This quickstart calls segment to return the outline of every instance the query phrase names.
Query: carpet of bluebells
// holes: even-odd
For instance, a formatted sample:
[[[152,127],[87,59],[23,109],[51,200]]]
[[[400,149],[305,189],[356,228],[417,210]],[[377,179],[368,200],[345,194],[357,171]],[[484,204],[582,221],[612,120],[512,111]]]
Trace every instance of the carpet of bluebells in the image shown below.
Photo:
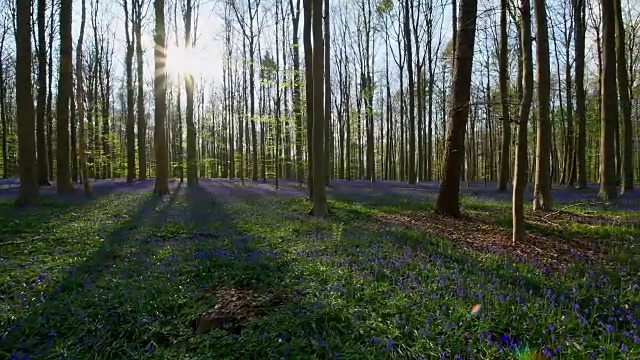
[[[96,182],[94,199],[84,199],[80,191],[62,198],[45,189],[41,208],[20,210],[10,204],[16,188],[9,185],[0,190],[0,358],[19,359],[331,359],[507,359],[532,358],[567,359],[636,359],[640,357],[640,282],[637,242],[625,248],[626,257],[608,269],[577,262],[564,272],[551,272],[495,254],[476,254],[445,239],[429,237],[418,229],[400,226],[373,226],[377,214],[412,210],[429,211],[438,186],[433,184],[413,186],[397,183],[336,182],[329,191],[332,216],[323,221],[308,216],[304,189],[288,182],[276,190],[273,184],[204,179],[193,189],[172,181],[170,196],[152,196],[153,180],[126,185],[121,181]],[[238,334],[219,329],[196,336],[189,323],[215,305],[215,300],[205,294],[229,287],[249,288],[256,292],[279,292],[286,300],[269,307]],[[597,204],[595,191],[553,190],[557,206],[580,202],[570,211],[624,214],[640,209],[640,197],[632,194],[612,204]],[[494,184],[463,184],[463,208],[481,207],[503,215],[508,212],[509,194],[496,194]],[[603,245],[617,236],[613,226],[608,233],[584,225]],[[640,231],[635,223],[616,224],[630,238],[640,239]],[[475,303],[482,305],[478,313],[470,313]]]

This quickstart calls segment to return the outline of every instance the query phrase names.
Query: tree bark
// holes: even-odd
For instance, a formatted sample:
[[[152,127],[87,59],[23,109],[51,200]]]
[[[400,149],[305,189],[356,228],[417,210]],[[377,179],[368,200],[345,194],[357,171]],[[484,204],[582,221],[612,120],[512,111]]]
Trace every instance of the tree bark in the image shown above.
[[[31,50],[31,10],[30,1],[17,1],[16,8],[16,103],[17,107],[16,111],[18,130],[18,145],[20,188],[16,204],[20,206],[31,206],[36,204],[39,196],[38,181],[38,176],[36,164],[35,123],[32,93],[31,66],[32,55]]]
[[[615,130],[618,114],[618,103],[616,93],[616,58],[615,35],[615,7],[613,1],[601,0],[603,64],[601,90],[601,99],[602,109],[600,119],[601,123],[600,140],[600,184],[599,197],[606,202],[616,197],[616,171],[614,142]]]
[[[586,188],[587,184],[586,140],[586,116],[585,93],[584,83],[585,55],[585,28],[584,24],[585,0],[573,0],[573,12],[575,27],[574,33],[575,43],[575,77],[576,105],[575,122],[577,126],[576,157],[576,171],[577,179],[576,188]]]
[[[324,100],[323,91],[324,55],[322,17],[322,10],[323,0],[312,0],[312,13],[313,53],[313,144],[313,178],[316,179],[313,186],[313,213],[316,217],[323,218],[328,214],[328,208],[325,185],[324,179],[325,163],[322,158],[325,156],[324,150],[325,142],[324,136],[325,132],[324,121]]]
[[[513,206],[512,210],[513,218],[513,242],[523,242],[526,236],[525,230],[524,209],[524,193],[527,175],[527,159],[528,122],[533,94],[533,72],[531,24],[530,0],[521,0],[521,35],[520,40],[522,71],[522,95],[518,120],[518,141],[516,149],[513,194]]]
[[[146,116],[144,106],[144,90],[143,63],[142,40],[142,8],[145,0],[135,0],[133,6],[135,7],[134,16],[134,28],[136,40],[137,76],[137,127],[138,149],[139,179],[143,180],[147,179],[146,143]]]
[[[511,126],[509,106],[508,81],[508,45],[507,26],[508,0],[500,0],[500,39],[499,62],[499,77],[502,123],[502,138],[500,156],[500,171],[498,187],[498,191],[506,191],[509,178],[510,161]]]
[[[168,170],[167,147],[165,129],[166,105],[166,88],[167,84],[166,65],[166,55],[164,50],[166,46],[165,24],[164,13],[165,0],[154,0],[155,20],[155,29],[154,40],[155,44],[154,53],[155,72],[154,81],[155,103],[155,115],[154,134],[156,165],[156,175],[154,193],[161,196],[169,193],[168,180]]]
[[[454,217],[460,217],[459,198],[459,191],[461,172],[461,167],[464,155],[464,148],[465,130],[469,115],[469,105],[476,26],[477,6],[477,0],[462,0],[460,4],[460,16],[456,40],[456,47],[453,78],[453,100],[449,115],[450,121],[448,128],[444,158],[444,175],[440,187],[435,207],[436,213]]]
[[[46,0],[38,0],[37,7],[38,43],[38,73],[37,77],[38,87],[36,115],[36,131],[37,153],[38,179],[39,186],[50,185],[48,178],[48,164],[46,144],[45,123],[45,118],[47,86],[47,54],[45,14],[46,10]]]
[[[307,132],[307,167],[308,171],[307,178],[307,182],[309,193],[309,199],[313,199],[313,145],[313,120],[314,112],[312,100],[314,95],[313,78],[313,52],[311,39],[312,35],[312,2],[317,0],[304,0],[303,5],[304,24],[303,27],[303,39],[305,63],[306,100]]]
[[[550,166],[551,144],[551,137],[549,117],[550,97],[550,75],[549,52],[549,44],[547,23],[546,0],[534,0],[534,5],[536,20],[537,42],[537,80],[538,84],[537,91],[538,104],[537,115],[536,164],[534,186],[534,195],[533,210],[549,211],[552,207],[551,192],[551,172]]]
[[[81,0],[82,13],[81,18],[80,33],[76,49],[76,101],[79,129],[78,139],[79,145],[79,157],[80,173],[85,196],[91,196],[91,189],[86,157],[86,148],[85,123],[84,117],[85,113],[83,97],[84,97],[83,72],[83,45],[86,17],[86,5],[85,0]]]
[[[71,61],[72,51],[72,0],[60,0],[60,58],[57,102],[56,106],[57,116],[57,125],[56,129],[57,141],[57,172],[56,183],[58,193],[67,193],[73,190],[70,177],[70,157],[69,153],[70,149],[69,132],[69,107],[70,97],[72,93],[72,65]]]
[[[624,20],[623,21],[621,0],[614,1],[616,23],[615,28],[615,37],[616,43],[618,91],[620,99],[620,109],[622,113],[623,136],[622,143],[622,174],[621,193],[629,192],[633,190],[633,131],[631,117],[630,89],[627,71],[627,61],[626,56]]]
[[[126,130],[127,165],[127,171],[126,180],[129,184],[133,183],[136,176],[135,159],[136,154],[135,143],[135,125],[134,102],[133,73],[133,65],[134,45],[130,35],[129,29],[130,19],[127,5],[130,0],[124,0],[123,4],[125,15],[125,25],[126,47],[125,61],[126,67],[126,87],[127,107]]]

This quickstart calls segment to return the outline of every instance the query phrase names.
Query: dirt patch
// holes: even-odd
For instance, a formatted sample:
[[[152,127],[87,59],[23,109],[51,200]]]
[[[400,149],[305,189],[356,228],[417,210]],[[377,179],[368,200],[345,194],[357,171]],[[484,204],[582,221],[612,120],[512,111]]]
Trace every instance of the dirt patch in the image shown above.
[[[200,335],[208,333],[216,329],[221,329],[230,334],[240,335],[243,329],[252,321],[263,316],[267,310],[283,303],[286,299],[285,294],[274,292],[259,292],[253,289],[246,287],[220,287],[222,288],[212,289],[204,294],[205,297],[215,301],[215,305],[191,321],[191,327],[194,333]]]
[[[517,261],[531,263],[541,267],[553,270],[564,270],[571,263],[579,259],[583,261],[602,263],[607,261],[608,255],[604,250],[594,245],[590,240],[575,238],[570,240],[553,235],[544,235],[528,231],[526,241],[522,243],[512,243],[512,230],[497,225],[487,218],[487,215],[474,215],[464,218],[457,219],[431,213],[406,212],[401,214],[380,214],[378,218],[381,226],[394,225],[403,225],[413,229],[424,231],[434,236],[446,239],[475,252],[497,254],[509,257]]]

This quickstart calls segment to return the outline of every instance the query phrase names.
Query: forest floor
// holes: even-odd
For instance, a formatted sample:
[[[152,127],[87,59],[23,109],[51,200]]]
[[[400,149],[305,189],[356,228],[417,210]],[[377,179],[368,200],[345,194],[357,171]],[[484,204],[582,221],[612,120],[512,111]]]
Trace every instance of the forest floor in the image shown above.
[[[615,203],[599,203],[595,184],[586,190],[553,189],[555,212],[534,215],[527,201],[527,242],[511,244],[511,192],[498,193],[492,183],[461,183],[463,219],[451,220],[431,213],[438,187],[436,183],[413,185],[387,181],[375,183],[335,181],[329,190],[331,217],[321,221],[306,215],[311,204],[304,199],[305,189],[287,181],[277,190],[272,183],[203,179],[193,189],[172,179],[169,197],[152,196],[153,179],[126,185],[121,179],[94,182],[94,198],[85,200],[80,189],[70,195],[58,196],[53,189],[42,189],[43,205],[35,209],[17,209],[11,205],[16,193],[16,182],[0,182],[0,358],[25,359],[258,359],[286,358],[313,359],[455,358],[493,359],[497,358],[636,359],[640,354],[640,191],[620,197]]]

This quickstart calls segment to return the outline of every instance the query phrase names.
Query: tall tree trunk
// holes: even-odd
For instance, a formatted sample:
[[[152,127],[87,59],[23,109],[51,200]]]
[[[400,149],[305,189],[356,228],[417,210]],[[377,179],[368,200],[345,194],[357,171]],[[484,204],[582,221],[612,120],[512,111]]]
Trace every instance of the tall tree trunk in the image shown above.
[[[409,0],[405,0],[404,15],[405,50],[407,59],[407,63],[409,95],[409,136],[408,179],[408,184],[415,184],[417,179],[416,170],[415,151],[416,146],[415,142],[416,138],[415,119],[415,93],[413,71],[412,46],[411,39],[410,4]]]
[[[166,88],[167,84],[166,65],[166,55],[164,50],[166,45],[164,10],[164,0],[154,0],[155,20],[155,32],[154,40],[155,44],[154,53],[155,70],[154,74],[155,110],[154,139],[156,163],[156,175],[154,193],[160,195],[164,195],[169,193],[168,180],[168,170],[167,147],[165,131],[166,103]]]
[[[81,5],[82,9],[80,31],[76,49],[76,102],[78,118],[79,130],[78,138],[79,144],[79,157],[80,173],[85,196],[91,196],[91,188],[89,180],[89,176],[86,157],[85,118],[84,120],[85,113],[83,96],[84,98],[83,71],[83,46],[86,17],[86,5],[85,0],[81,0]]]
[[[453,78],[453,99],[450,111],[450,122],[448,128],[444,158],[444,176],[441,183],[434,212],[448,216],[460,217],[459,200],[459,191],[461,172],[461,166],[463,161],[465,133],[466,126],[469,115],[469,105],[476,26],[477,6],[477,0],[461,0],[460,16],[456,39],[456,48]]]
[[[38,0],[37,7],[38,41],[38,73],[37,77],[38,87],[36,117],[36,131],[37,153],[38,179],[39,186],[46,185],[50,185],[48,178],[48,164],[46,147],[45,118],[47,83],[47,67],[46,34],[45,14],[46,10],[46,0]]]
[[[197,146],[196,141],[196,132],[194,120],[194,79],[192,73],[185,73],[186,107],[187,148],[187,186],[193,186],[197,185],[198,171],[198,167],[196,150]],[[185,17],[184,16],[185,26],[185,53],[190,56],[192,38],[191,40],[192,12],[193,8],[192,4],[192,0],[186,0]]]
[[[58,193],[66,193],[73,190],[70,177],[70,165],[69,152],[70,148],[69,133],[69,105],[72,88],[71,58],[72,54],[72,0],[60,0],[60,58],[58,92],[56,108],[57,114],[57,175],[56,179],[57,189]]]
[[[47,123],[47,140],[46,142],[47,150],[48,170],[49,180],[53,180],[54,176],[53,134],[53,100],[52,96],[53,92],[53,54],[54,32],[54,17],[56,6],[51,6],[48,48],[48,69],[47,76],[48,74],[47,83],[47,107],[46,111]]]
[[[623,134],[622,147],[622,184],[621,193],[629,192],[633,190],[633,133],[631,117],[631,112],[630,91],[627,70],[627,63],[625,51],[625,32],[621,6],[621,0],[614,0],[616,24],[615,28],[616,36],[617,69],[618,87],[618,91],[620,98],[620,109],[622,113]]]
[[[307,159],[308,179],[309,199],[313,199],[313,193],[314,189],[313,184],[313,137],[313,120],[314,112],[312,100],[314,95],[313,78],[313,53],[311,40],[312,26],[312,1],[318,0],[305,0],[303,3],[304,23],[303,28],[303,39],[305,62],[306,99],[307,133]]]
[[[499,76],[502,124],[502,138],[500,156],[500,170],[498,188],[499,191],[506,191],[509,178],[510,160],[511,124],[509,110],[508,77],[508,45],[507,26],[508,0],[500,0],[500,40],[499,63]]]
[[[134,24],[136,49],[137,67],[137,126],[138,152],[139,176],[139,180],[147,180],[146,142],[146,116],[144,106],[144,87],[143,66],[142,35],[142,8],[145,0],[135,0],[133,5],[135,8],[134,17],[135,15]]]
[[[534,0],[534,7],[536,19],[537,45],[537,80],[538,84],[537,91],[538,106],[537,117],[536,162],[534,186],[534,194],[533,211],[539,210],[548,211],[552,209],[551,198],[551,170],[550,166],[551,144],[551,135],[549,118],[550,96],[550,75],[549,52],[549,40],[547,24],[546,0]]]
[[[325,179],[324,170],[325,163],[323,162],[325,141],[324,136],[325,132],[324,121],[324,99],[323,92],[324,58],[323,54],[324,50],[322,28],[322,8],[323,0],[312,0],[312,17],[313,49],[313,113],[313,141],[312,145],[313,149],[313,178],[316,179],[313,186],[313,213],[316,217],[323,218],[328,214],[328,208],[325,185],[323,179]]]
[[[304,178],[303,153],[303,141],[302,112],[301,89],[300,63],[299,48],[299,42],[298,29],[300,17],[300,0],[296,0],[295,8],[293,0],[290,0],[289,3],[292,16],[292,32],[293,74],[293,94],[292,92],[293,109],[295,120],[295,142],[296,164],[297,180],[299,184],[303,184]],[[306,49],[305,56],[306,58]]]
[[[513,242],[522,242],[525,238],[524,201],[524,193],[527,175],[527,168],[528,159],[527,154],[528,148],[527,144],[528,136],[528,122],[533,94],[533,70],[531,24],[531,8],[529,0],[521,0],[521,4],[520,9],[522,18],[521,22],[520,41],[522,69],[522,95],[518,120],[518,141],[516,149],[513,194]]]
[[[8,144],[7,140],[8,128],[8,117],[6,105],[6,93],[7,85],[5,81],[3,57],[0,55],[0,121],[2,128],[2,161],[3,169],[2,178],[6,179],[9,176],[8,171],[8,156],[7,152]],[[5,44],[6,36],[8,32],[8,28],[4,28],[0,34],[0,53],[3,53]]]
[[[126,135],[127,161],[127,173],[126,178],[127,183],[131,184],[134,180],[136,176],[135,159],[136,154],[135,143],[135,125],[134,102],[133,73],[133,63],[134,47],[133,40],[130,35],[129,29],[130,19],[127,5],[129,1],[128,0],[124,0],[123,4],[125,15],[126,56],[125,54],[126,74],[126,92],[127,102]]]
[[[324,80],[325,84],[324,97],[324,114],[325,118],[324,123],[325,132],[324,147],[324,166],[325,184],[328,186],[330,182],[331,174],[331,162],[332,146],[331,136],[332,132],[331,125],[331,82],[330,45],[330,13],[329,0],[324,0],[324,68]]]
[[[28,206],[35,205],[39,198],[38,177],[36,163],[35,122],[32,93],[31,66],[31,7],[30,1],[17,1],[16,8],[16,58],[20,60],[16,62],[16,111],[18,130],[18,145],[20,188],[16,204],[22,206]]]
[[[577,126],[576,157],[576,162],[577,188],[586,188],[587,184],[586,140],[586,116],[585,93],[584,83],[585,55],[585,28],[584,24],[585,0],[573,0],[573,14],[575,26],[574,34],[575,42],[575,77],[576,99],[576,105],[575,122]]]
[[[601,100],[602,108],[601,115],[600,150],[600,185],[599,196],[606,201],[613,199],[616,195],[616,171],[614,142],[615,130],[618,114],[618,103],[616,93],[616,61],[615,26],[616,22],[615,15],[615,7],[613,1],[601,0],[603,63],[603,67],[601,91]],[[604,94],[613,94],[609,96]]]

